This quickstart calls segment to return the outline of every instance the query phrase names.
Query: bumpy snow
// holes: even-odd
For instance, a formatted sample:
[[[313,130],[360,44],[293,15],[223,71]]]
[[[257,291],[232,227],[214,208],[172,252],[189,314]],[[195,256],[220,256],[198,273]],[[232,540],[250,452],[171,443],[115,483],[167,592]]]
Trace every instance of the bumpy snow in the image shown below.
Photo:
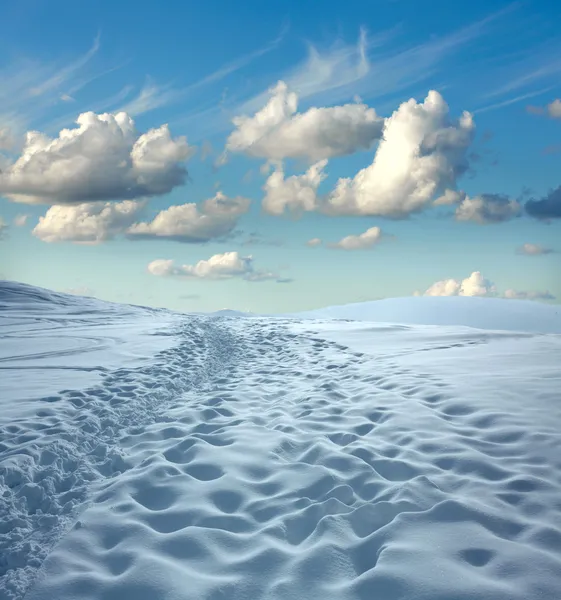
[[[560,600],[561,586],[561,340],[535,304],[504,303],[516,310],[520,331],[493,331],[459,327],[284,318],[183,315],[54,294],[25,285],[0,283],[0,599],[83,600]],[[454,318],[457,325],[471,324],[460,299]]]

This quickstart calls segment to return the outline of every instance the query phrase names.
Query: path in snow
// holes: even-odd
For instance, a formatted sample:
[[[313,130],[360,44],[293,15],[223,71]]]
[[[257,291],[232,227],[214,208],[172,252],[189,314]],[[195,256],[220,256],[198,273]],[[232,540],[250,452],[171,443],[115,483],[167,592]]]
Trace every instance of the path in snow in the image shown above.
[[[176,346],[161,351],[148,366],[111,370],[93,387],[45,397],[38,412],[5,425],[0,434],[0,498],[11,517],[1,524],[0,598],[21,598],[40,565],[39,574],[25,600],[112,600],[263,599],[558,600],[561,595],[561,466],[560,337],[398,326],[341,325],[286,320],[185,317],[178,326]],[[507,364],[517,365],[509,380]]]

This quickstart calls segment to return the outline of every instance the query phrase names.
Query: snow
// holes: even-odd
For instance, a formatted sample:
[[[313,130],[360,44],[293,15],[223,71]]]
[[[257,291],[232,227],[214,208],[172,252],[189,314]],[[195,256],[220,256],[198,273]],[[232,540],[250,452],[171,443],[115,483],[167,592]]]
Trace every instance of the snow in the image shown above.
[[[127,366],[137,366],[152,358],[154,353],[172,347],[176,340],[171,335],[176,329],[178,316],[163,310],[107,303],[92,298],[76,297],[22,284],[2,281],[0,285],[0,323],[2,339],[0,347],[0,415],[20,414],[26,399],[58,393],[62,380],[68,388],[79,389],[100,381],[107,370]]]
[[[0,599],[53,600],[201,600],[331,600],[558,600],[561,596],[561,340],[556,323],[538,304],[507,301],[498,309],[493,301],[474,299],[489,329],[473,329],[475,314],[460,297],[446,303],[448,324],[431,323],[419,297],[409,300],[409,324],[379,323],[370,306],[330,309],[319,319],[187,315],[60,295],[4,281],[0,284],[2,393],[0,420]],[[325,316],[344,312],[345,318],[372,318],[372,322],[331,320]],[[401,306],[384,314],[382,320],[404,314]]]
[[[316,319],[334,319],[383,322],[398,324],[443,325],[457,325],[483,329],[561,333],[561,307],[529,300],[517,300],[497,298],[469,297],[402,297],[331,307],[299,313],[294,316]]]

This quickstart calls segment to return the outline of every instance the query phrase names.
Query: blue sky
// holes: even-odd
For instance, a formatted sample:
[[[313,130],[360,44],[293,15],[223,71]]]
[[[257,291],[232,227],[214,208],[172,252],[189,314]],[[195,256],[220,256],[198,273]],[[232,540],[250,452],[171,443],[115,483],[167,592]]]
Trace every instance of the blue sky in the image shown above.
[[[281,312],[408,294],[497,296],[561,302],[561,36],[558,31],[561,7],[547,1],[450,3],[434,1],[422,7],[411,0],[364,2],[159,2],[22,0],[1,6],[0,21],[0,271],[4,278],[111,300],[189,310],[241,309],[262,312]]]

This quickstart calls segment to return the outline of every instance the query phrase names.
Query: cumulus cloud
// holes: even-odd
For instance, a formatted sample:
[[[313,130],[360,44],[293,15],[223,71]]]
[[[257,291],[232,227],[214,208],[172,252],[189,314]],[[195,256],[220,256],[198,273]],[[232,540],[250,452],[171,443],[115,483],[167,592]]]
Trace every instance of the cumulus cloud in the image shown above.
[[[173,260],[159,259],[152,261],[147,268],[149,273],[156,276],[170,276],[199,279],[220,280],[235,278],[240,278],[248,281],[255,282],[278,279],[278,276],[268,271],[255,270],[253,266],[253,258],[249,256],[243,257],[237,252],[228,252],[221,254],[217,254],[206,260],[201,260],[194,265],[176,265]]]
[[[359,235],[350,235],[343,238],[338,243],[329,244],[330,248],[346,250],[359,250],[371,248],[381,241],[382,237],[382,230],[378,227],[372,227],[365,232]]]
[[[282,166],[278,165],[268,178],[263,188],[265,195],[262,205],[266,213],[279,216],[287,211],[298,215],[304,212],[315,211],[318,207],[318,197],[317,192],[319,186],[326,176],[323,170],[327,163],[326,159],[313,164],[303,175],[296,175],[285,178]]]
[[[494,294],[496,289],[493,283],[483,277],[480,271],[475,271],[468,277],[462,280],[449,279],[438,281],[431,285],[422,295],[426,296],[484,296]],[[418,291],[415,295],[421,295]]]
[[[302,113],[297,113],[298,101],[297,93],[289,92],[287,84],[281,81],[270,90],[270,98],[266,105],[252,116],[239,116],[232,119],[236,128],[227,139],[226,150],[233,152],[242,152],[255,157],[278,160],[289,158],[306,158],[312,161],[350,154],[362,149],[368,149],[381,137],[384,119],[376,114],[375,110],[361,103],[319,108],[313,107]]]
[[[537,291],[519,291],[511,289],[507,289],[503,294],[499,293],[494,283],[484,278],[480,271],[476,271],[464,280],[448,279],[436,282],[432,285],[423,293],[417,291],[412,295],[419,296],[477,296],[481,297],[488,296],[497,296],[509,299],[551,300],[556,298],[548,291],[543,292]]]
[[[187,243],[199,243],[224,236],[232,232],[237,223],[240,216],[248,211],[250,204],[250,200],[243,197],[229,198],[219,191],[214,197],[206,200],[199,206],[193,203],[171,206],[167,209],[162,211],[150,222],[135,223],[126,231],[130,238],[165,238]]]
[[[526,212],[533,217],[542,220],[547,221],[551,219],[561,218],[561,185],[551,191],[540,199],[531,199],[526,202],[525,207]]]
[[[327,199],[325,210],[331,214],[375,215],[393,218],[403,218],[414,212],[424,209],[434,198],[436,194],[455,188],[457,178],[468,169],[467,151],[474,137],[475,126],[471,114],[465,111],[457,122],[451,122],[447,104],[438,92],[430,91],[423,103],[418,103],[413,99],[403,103],[386,121],[383,136],[371,165],[363,169],[352,178],[340,178],[335,189]]]
[[[434,206],[447,206],[451,205],[460,204],[466,197],[465,192],[450,189],[446,189],[443,194],[433,201]]]
[[[553,253],[554,251],[553,249],[542,246],[538,244],[526,243],[516,249],[519,254],[523,254],[531,256],[535,256],[540,255]]]
[[[461,221],[472,221],[479,224],[493,224],[507,221],[520,215],[522,208],[521,204],[515,200],[510,199],[508,196],[497,194],[482,194],[472,198],[466,196],[457,207],[455,213],[456,220]]]
[[[147,267],[147,271],[151,274],[157,276],[165,276],[176,275],[180,274],[180,268],[175,267],[173,259],[157,259],[150,262]]]
[[[323,243],[321,239],[319,238],[312,238],[306,242],[306,245],[310,247],[317,247],[321,245]]]
[[[34,130],[27,133],[21,156],[0,173],[0,193],[17,202],[65,205],[96,201],[129,200],[165,194],[185,182],[186,174],[184,163],[194,152],[184,137],[172,138],[168,126],[164,125],[140,135],[136,130],[133,119],[125,113],[97,115],[91,111],[80,115],[76,121],[77,127],[72,129],[63,129],[56,138],[52,139]]]
[[[548,291],[520,291],[509,289],[504,292],[504,297],[508,299],[518,299],[541,300],[554,300],[555,296]]]
[[[110,240],[137,220],[145,205],[142,201],[135,201],[127,200],[119,203],[109,202],[102,203],[98,202],[83,203],[75,206],[56,205],[49,208],[44,216],[39,218],[39,222],[32,231],[32,234],[41,240],[50,243],[66,241],[70,242],[94,244]]]

